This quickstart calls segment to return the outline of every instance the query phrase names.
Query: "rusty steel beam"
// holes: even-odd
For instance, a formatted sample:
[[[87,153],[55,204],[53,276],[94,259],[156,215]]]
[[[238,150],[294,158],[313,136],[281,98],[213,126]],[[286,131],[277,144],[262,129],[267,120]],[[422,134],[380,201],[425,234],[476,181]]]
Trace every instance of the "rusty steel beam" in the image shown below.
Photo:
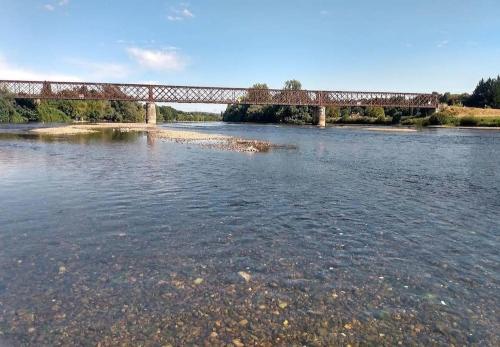
[[[268,89],[180,86],[133,84],[70,82],[32,81],[0,80],[0,90],[4,90],[13,95],[14,98],[43,99],[92,100],[140,101],[149,102],[190,103],[227,104],[286,105],[325,106],[336,106],[340,107],[353,106],[365,107],[370,106],[391,107],[438,108],[438,96],[434,94],[384,92],[327,91]]]

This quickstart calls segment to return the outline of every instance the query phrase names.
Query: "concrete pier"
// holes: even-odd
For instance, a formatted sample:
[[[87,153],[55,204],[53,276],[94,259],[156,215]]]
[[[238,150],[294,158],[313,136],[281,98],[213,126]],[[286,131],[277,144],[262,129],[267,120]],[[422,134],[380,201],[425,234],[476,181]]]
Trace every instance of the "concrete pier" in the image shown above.
[[[322,106],[319,106],[317,112],[317,125],[320,127],[325,127],[326,125],[326,107]]]
[[[156,117],[157,119],[156,110],[156,104],[153,102],[147,102],[146,105],[146,122],[147,124],[156,125]]]

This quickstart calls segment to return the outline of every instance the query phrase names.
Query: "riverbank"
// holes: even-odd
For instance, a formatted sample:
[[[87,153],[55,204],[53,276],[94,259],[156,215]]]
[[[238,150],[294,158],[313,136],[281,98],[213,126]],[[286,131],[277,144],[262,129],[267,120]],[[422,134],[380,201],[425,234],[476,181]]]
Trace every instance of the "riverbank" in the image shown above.
[[[145,132],[149,135],[159,139],[184,143],[198,144],[205,147],[242,152],[266,152],[273,148],[281,147],[266,141],[239,138],[225,135],[206,133],[196,131],[192,131],[165,129],[150,125],[138,123],[98,123],[94,124],[78,124],[56,127],[30,129],[26,133],[48,136],[65,136],[89,134],[96,133],[103,130],[110,129],[126,132],[132,131]]]
[[[422,127],[433,126],[460,127],[465,128],[500,128],[500,109],[477,108],[457,106],[448,106],[443,108],[434,114],[426,117],[415,117],[407,119],[401,122],[403,125],[424,126]]]

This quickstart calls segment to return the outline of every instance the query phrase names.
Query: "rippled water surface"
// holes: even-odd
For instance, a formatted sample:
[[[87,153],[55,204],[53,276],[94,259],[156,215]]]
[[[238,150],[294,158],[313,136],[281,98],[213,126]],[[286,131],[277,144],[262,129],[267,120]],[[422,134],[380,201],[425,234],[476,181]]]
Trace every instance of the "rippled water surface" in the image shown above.
[[[116,345],[170,346],[191,345],[295,345],[299,346],[356,345],[499,345],[500,261],[500,132],[471,130],[429,130],[413,133],[387,133],[348,128],[281,127],[216,123],[174,126],[269,140],[275,143],[297,145],[260,154],[243,154],[147,138],[145,134],[112,132],[67,138],[46,138],[0,135],[0,345],[66,346]]]

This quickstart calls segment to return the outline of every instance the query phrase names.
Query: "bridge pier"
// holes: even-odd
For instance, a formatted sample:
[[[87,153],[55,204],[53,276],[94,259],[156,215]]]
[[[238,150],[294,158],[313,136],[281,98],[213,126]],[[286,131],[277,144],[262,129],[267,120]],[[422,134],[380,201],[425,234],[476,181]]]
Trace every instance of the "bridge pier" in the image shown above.
[[[156,104],[153,102],[147,102],[146,105],[146,122],[147,124],[156,125],[156,120],[157,116],[156,111]]]
[[[320,127],[325,127],[326,125],[326,107],[324,106],[319,106],[317,110],[317,116],[316,114],[317,120],[317,125]]]

